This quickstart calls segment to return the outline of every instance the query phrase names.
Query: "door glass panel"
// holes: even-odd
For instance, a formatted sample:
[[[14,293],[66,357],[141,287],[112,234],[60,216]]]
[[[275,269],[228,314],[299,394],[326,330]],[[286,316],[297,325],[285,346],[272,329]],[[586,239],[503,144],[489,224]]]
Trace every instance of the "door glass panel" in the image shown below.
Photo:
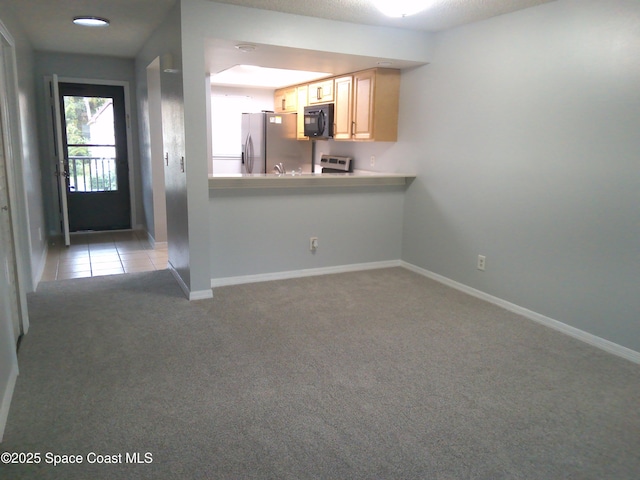
[[[67,157],[69,161],[69,192],[95,192],[118,191],[118,184],[116,170],[116,148],[113,99],[108,97],[64,96],[64,102],[67,145]]]
[[[116,191],[118,190],[117,182],[115,152],[115,147],[102,147],[90,147],[90,151],[89,155],[73,155],[71,152],[73,147],[69,147],[69,188],[71,192],[93,192]]]

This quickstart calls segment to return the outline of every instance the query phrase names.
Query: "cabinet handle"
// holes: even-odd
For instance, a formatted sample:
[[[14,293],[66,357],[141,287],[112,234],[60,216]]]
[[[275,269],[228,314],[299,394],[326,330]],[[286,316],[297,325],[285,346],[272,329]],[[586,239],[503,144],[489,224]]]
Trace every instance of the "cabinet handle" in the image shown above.
[[[182,156],[180,162],[180,166],[182,174],[183,173],[185,172],[185,161],[184,156]]]
[[[354,121],[352,121],[351,132],[351,136],[354,136],[355,134],[356,122]]]
[[[317,87],[317,100],[321,100],[322,98],[322,87]]]
[[[169,166],[169,154],[167,151],[165,154],[165,160],[166,166]]]
[[[284,97],[282,100],[282,110],[285,110],[286,108],[286,100]]]

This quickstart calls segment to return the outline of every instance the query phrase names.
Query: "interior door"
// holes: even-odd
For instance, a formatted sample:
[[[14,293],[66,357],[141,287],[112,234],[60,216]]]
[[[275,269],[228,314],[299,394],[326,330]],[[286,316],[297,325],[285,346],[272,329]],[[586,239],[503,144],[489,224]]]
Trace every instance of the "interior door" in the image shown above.
[[[0,272],[2,288],[0,295],[1,302],[0,311],[0,316],[6,315],[10,318],[13,331],[13,340],[18,342],[23,330],[19,302],[16,255],[12,223],[7,164],[8,159],[5,144],[7,130],[5,123],[8,119],[6,106],[4,64],[2,52],[2,47],[0,43]]]
[[[127,150],[127,133],[124,88],[120,86],[65,83],[60,82],[58,95],[62,124],[62,138],[65,174],[65,191],[68,209],[69,230],[73,232],[80,231],[95,231],[131,228],[131,215]]]
[[[66,193],[67,189],[67,182],[68,170],[66,164],[66,156],[64,152],[62,122],[62,118],[60,104],[57,100],[59,97],[59,90],[58,77],[54,74],[50,85],[51,104],[51,113],[53,121],[54,131],[54,136],[55,158],[57,163],[55,171],[58,178],[58,185],[62,230],[64,241],[66,246],[70,246],[70,236],[68,212],[67,197]]]

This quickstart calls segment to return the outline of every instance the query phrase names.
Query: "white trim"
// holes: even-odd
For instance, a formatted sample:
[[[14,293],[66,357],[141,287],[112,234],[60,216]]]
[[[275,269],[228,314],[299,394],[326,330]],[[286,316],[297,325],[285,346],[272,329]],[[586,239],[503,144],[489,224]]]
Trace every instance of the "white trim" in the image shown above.
[[[2,441],[8,417],[11,402],[13,395],[18,374],[18,367],[15,363],[12,368],[4,391],[2,394],[2,401],[0,404],[0,443]]]
[[[636,364],[640,364],[640,353],[630,349],[548,317],[522,307],[450,279],[409,263],[402,261],[400,263],[402,267],[451,287],[475,297],[496,305],[514,313],[563,333],[607,352],[626,359]]]
[[[167,241],[161,242],[157,242],[153,236],[148,232],[147,233],[147,237],[148,241],[153,249],[160,248],[166,248],[168,247],[168,243]]]
[[[194,291],[190,292],[188,297],[189,301],[191,301],[209,299],[213,298],[213,292],[210,288],[209,290]]]
[[[195,291],[191,291],[177,271],[169,261],[168,268],[178,283],[183,292],[189,301],[198,300],[208,299],[213,298],[213,292],[211,289],[207,290]]]
[[[389,261],[384,261],[365,263],[344,265],[332,267],[327,267],[270,273],[210,279],[212,288],[249,283],[298,278],[312,276],[360,271],[385,268],[397,267],[401,265],[399,260],[393,260]]]

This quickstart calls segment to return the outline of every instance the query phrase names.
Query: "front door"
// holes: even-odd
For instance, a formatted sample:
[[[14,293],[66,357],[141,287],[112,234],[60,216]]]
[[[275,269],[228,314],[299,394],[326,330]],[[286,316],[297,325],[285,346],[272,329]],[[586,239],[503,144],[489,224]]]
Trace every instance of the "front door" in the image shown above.
[[[62,135],[66,180],[66,192],[70,232],[96,230],[131,229],[131,216],[129,182],[129,170],[127,154],[126,119],[124,88],[120,86],[59,83],[59,97],[62,120]]]

